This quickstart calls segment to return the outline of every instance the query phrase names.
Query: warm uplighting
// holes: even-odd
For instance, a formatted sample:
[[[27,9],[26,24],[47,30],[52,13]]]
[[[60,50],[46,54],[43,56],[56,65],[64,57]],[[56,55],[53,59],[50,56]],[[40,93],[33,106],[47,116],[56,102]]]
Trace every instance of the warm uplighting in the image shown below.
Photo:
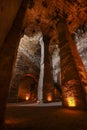
[[[25,99],[26,101],[29,100],[29,95],[26,95]]]
[[[71,107],[75,107],[76,105],[75,98],[73,97],[69,97],[67,98],[68,106]]]
[[[47,101],[50,101],[48,102],[52,101],[52,94],[48,94],[47,97]]]
[[[27,97],[24,99],[29,100],[29,96],[25,96]]]

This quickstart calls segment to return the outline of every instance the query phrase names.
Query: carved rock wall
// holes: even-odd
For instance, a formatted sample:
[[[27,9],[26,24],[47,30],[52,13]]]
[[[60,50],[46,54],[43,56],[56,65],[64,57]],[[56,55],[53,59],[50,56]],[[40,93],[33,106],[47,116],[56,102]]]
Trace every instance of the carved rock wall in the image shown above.
[[[29,38],[27,35],[24,35],[21,39],[19,45],[17,56],[16,62],[14,67],[13,70],[13,74],[12,79],[10,85],[10,94],[8,100],[9,101],[15,101],[17,100],[18,92],[19,83],[21,79],[24,76],[22,75],[28,74],[32,74],[37,80],[39,79],[40,67],[40,46],[38,42],[38,39]]]
[[[18,42],[21,36],[22,24],[24,18],[26,5],[26,2],[24,1],[21,6],[20,11],[19,9],[18,14],[11,29],[8,34],[0,49],[0,129],[2,129],[2,127],[4,120],[6,107],[7,99],[9,88],[10,81],[12,74],[12,68],[14,63],[15,55],[18,44]],[[9,12],[7,16],[9,15],[10,17],[10,13]],[[3,22],[7,23],[6,20]],[[0,2],[1,4],[1,0]],[[7,2],[6,0],[5,2]],[[8,8],[10,8],[9,6]],[[1,17],[1,13],[0,15]],[[3,27],[3,24],[2,25]],[[4,30],[4,27],[3,28]]]
[[[85,67],[85,68],[87,72],[87,25],[84,25],[83,28],[81,27],[76,31],[75,36],[76,45],[81,58]]]
[[[4,0],[2,0],[4,1],[0,0],[0,47],[3,42],[11,27],[15,18],[19,8],[22,1],[22,0],[13,1],[9,0],[8,1]]]
[[[52,27],[50,28],[55,28],[55,24],[57,24],[59,20],[59,18],[60,16],[65,18],[70,32],[72,33],[80,26],[87,22],[87,1],[85,0],[75,0],[77,1],[73,0],[72,1],[66,0],[67,1],[61,0],[45,0],[47,1],[43,0],[34,0],[31,2],[29,1],[31,0],[29,0],[25,23],[26,25],[33,22],[34,23],[38,24],[38,26],[39,24],[41,28],[42,27],[47,24],[48,24]],[[46,28],[44,26],[44,32]]]
[[[79,108],[80,107],[84,107],[86,104],[86,97],[84,89],[85,88],[87,84],[86,79],[87,79],[86,75],[87,76],[86,72],[84,68],[84,66],[79,55],[75,44],[73,40],[72,39],[72,38],[67,29],[67,27],[64,22],[65,21],[61,21],[58,27],[59,31],[58,34],[59,32],[59,39],[60,43],[59,44],[60,52],[60,56],[61,72],[61,77],[62,87],[63,103],[65,106],[69,106],[70,101],[71,99],[69,98],[73,98],[74,99],[70,102],[74,102],[72,107],[74,106]],[[86,84],[83,83],[83,79],[84,81]]]

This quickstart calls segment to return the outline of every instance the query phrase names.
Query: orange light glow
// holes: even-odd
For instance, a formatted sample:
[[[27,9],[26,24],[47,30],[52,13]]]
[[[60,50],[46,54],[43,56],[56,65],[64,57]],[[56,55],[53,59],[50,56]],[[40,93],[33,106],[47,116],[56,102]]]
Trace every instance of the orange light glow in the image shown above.
[[[47,99],[49,102],[52,101],[52,95],[50,94],[48,94]]]
[[[30,97],[30,95],[26,95],[25,100],[28,101]]]
[[[26,101],[29,100],[29,96],[26,96],[25,99]]]
[[[67,98],[68,106],[71,107],[75,107],[76,105],[75,98],[73,97],[69,97]]]

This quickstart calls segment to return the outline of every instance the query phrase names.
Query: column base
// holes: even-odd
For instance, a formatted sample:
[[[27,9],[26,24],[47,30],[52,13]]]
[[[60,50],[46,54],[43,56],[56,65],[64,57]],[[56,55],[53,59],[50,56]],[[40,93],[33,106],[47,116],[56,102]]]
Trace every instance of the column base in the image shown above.
[[[43,103],[43,100],[37,100],[37,103],[41,103],[39,104]]]

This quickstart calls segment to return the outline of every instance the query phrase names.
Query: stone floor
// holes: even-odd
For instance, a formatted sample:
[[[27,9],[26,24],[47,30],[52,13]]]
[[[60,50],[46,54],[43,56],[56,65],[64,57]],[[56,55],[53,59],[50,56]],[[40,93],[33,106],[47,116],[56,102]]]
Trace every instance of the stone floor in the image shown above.
[[[56,103],[52,103],[54,104],[36,104],[29,104],[31,105],[25,104],[11,104],[7,106],[6,117],[5,123],[6,125],[7,130],[87,130],[87,111],[85,110],[74,110],[66,109],[61,107],[61,102],[60,104]]]

